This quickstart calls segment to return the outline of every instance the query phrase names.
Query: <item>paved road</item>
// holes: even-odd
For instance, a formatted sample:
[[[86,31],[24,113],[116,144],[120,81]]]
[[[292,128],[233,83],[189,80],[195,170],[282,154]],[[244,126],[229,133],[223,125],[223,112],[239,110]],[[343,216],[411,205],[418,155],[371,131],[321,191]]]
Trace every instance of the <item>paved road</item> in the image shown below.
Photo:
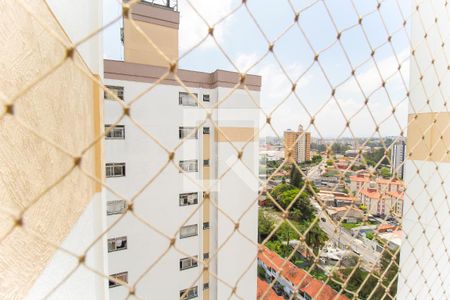
[[[328,236],[331,241],[340,249],[348,249],[359,255],[362,260],[362,266],[366,268],[371,268],[376,265],[380,257],[380,253],[376,251],[369,246],[365,245],[361,240],[355,238],[347,231],[341,227],[337,227],[335,223],[325,212],[321,210],[320,206],[314,198],[311,198],[311,201],[318,210],[318,213],[320,220],[319,224],[321,228]],[[320,175],[320,170],[324,163],[323,162],[311,168],[308,173],[308,177],[311,179]]]

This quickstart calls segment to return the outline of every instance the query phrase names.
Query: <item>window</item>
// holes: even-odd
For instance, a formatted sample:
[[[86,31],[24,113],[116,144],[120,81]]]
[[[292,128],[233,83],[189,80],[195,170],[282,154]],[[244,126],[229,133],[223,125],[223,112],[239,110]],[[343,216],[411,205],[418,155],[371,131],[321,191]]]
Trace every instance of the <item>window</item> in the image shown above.
[[[196,224],[194,225],[190,225],[184,226],[180,228],[180,237],[181,239],[184,238],[195,236],[199,235],[198,234],[198,225]]]
[[[179,138],[182,139],[186,137],[189,139],[197,139],[198,137],[198,133],[196,128],[194,127],[179,127]]]
[[[179,165],[182,170],[186,172],[198,172],[198,160],[185,160],[179,162]]]
[[[191,94],[184,92],[180,92],[179,95],[179,105],[188,106],[197,106],[197,102],[198,96],[197,94]]]
[[[203,255],[203,259],[209,259],[209,252],[205,253]]]
[[[210,95],[208,94],[204,94],[203,97],[203,101],[206,102],[210,102]]]
[[[203,160],[203,163],[204,167],[208,167],[209,165],[209,159],[205,159],[207,160]]]
[[[197,297],[198,297],[198,287],[196,286],[188,289],[180,290],[180,299],[186,300],[191,299]]]
[[[124,100],[124,87],[118,86],[114,86],[106,85],[106,89],[107,88],[110,90],[108,91],[104,90],[104,99],[112,100],[116,100],[115,96],[120,99],[123,100]]]
[[[203,230],[209,229],[210,227],[210,226],[209,222],[204,222],[203,225]]]
[[[112,201],[108,201],[107,204],[107,215],[122,214],[126,212],[127,208],[126,201],[124,200],[114,200]]]
[[[120,272],[122,273],[111,274],[110,277],[112,277],[124,283],[128,283],[128,272]],[[114,288],[112,287],[120,286],[121,284],[121,283],[114,281],[110,279],[109,282],[109,288]]]
[[[205,290],[209,289],[209,283],[204,283],[203,286],[203,290]]]
[[[125,236],[121,236],[123,237],[112,238],[108,239],[108,252],[112,252],[116,251],[125,250],[127,249],[127,237]]]
[[[195,257],[191,257],[180,259],[180,270],[184,270],[196,267],[198,266],[198,256],[193,256]]]
[[[126,172],[125,171],[125,163],[107,163],[106,166],[106,177],[121,177],[125,176]]]
[[[203,127],[203,134],[210,134],[210,128],[208,127]]]
[[[125,139],[125,126],[123,125],[115,125],[114,127],[111,125],[105,125],[105,138],[108,139]]]
[[[198,193],[184,193],[179,195],[179,205],[182,206],[186,206],[191,205],[198,204]]]

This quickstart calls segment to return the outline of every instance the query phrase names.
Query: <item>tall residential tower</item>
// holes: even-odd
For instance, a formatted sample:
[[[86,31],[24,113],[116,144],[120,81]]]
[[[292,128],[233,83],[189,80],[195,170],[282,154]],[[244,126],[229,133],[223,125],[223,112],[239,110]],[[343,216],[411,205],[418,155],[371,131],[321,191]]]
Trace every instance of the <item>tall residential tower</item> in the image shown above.
[[[299,124],[298,131],[293,131],[289,129],[284,132],[284,136],[285,158],[290,162],[294,162],[300,163],[311,160],[310,150],[311,138],[310,132],[303,131],[303,126]]]
[[[109,274],[136,287],[136,294],[145,298],[160,299],[180,299],[184,294],[189,299],[227,299],[233,292],[229,286],[237,285],[236,294],[243,299],[256,298],[257,212],[258,109],[254,101],[259,101],[261,78],[253,75],[246,75],[245,84],[253,100],[240,82],[240,74],[220,70],[210,73],[178,69],[168,75],[169,63],[160,53],[152,48],[149,39],[172,61],[178,59],[178,39],[179,13],[172,8],[141,2],[131,6],[131,19],[125,18],[123,24],[124,61],[104,60],[105,83],[124,103],[120,103],[105,93],[104,108],[105,130],[111,130],[104,143],[106,183],[114,192],[105,193],[108,219],[108,260]],[[110,281],[110,299],[123,299],[129,292],[127,288]],[[117,194],[133,199],[133,213],[126,212],[127,202]],[[121,119],[124,109],[122,104],[129,106],[128,116]],[[173,238],[174,248],[164,235]],[[203,267],[202,261],[208,262],[208,270]],[[115,223],[125,212],[127,213],[119,222]],[[186,88],[177,81],[182,81]]]

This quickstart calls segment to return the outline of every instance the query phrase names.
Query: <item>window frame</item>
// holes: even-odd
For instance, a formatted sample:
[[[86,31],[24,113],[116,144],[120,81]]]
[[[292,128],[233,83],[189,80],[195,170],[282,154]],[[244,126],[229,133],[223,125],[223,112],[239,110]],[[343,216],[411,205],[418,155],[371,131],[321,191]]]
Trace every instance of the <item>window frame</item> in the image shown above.
[[[181,258],[179,261],[179,270],[182,271],[187,270],[189,269],[198,267],[198,256],[193,256],[191,257]],[[188,262],[188,266],[183,266],[184,261],[185,262]]]
[[[198,224],[190,224],[192,225],[187,225],[183,226],[180,228],[179,237],[181,239],[183,239],[191,237],[198,236],[199,232],[198,228]],[[195,228],[195,233],[191,233],[186,235],[187,234],[183,235],[182,233],[183,228],[184,229],[186,230],[188,228]]]
[[[195,298],[199,296],[198,291],[198,286],[194,286],[187,289],[184,289],[179,291],[180,295],[180,299],[185,300],[187,300]],[[182,296],[185,294],[185,297]],[[187,294],[186,292],[187,290]],[[191,292],[192,291],[194,292]]]
[[[210,222],[203,222],[203,230],[211,229],[210,228]]]
[[[105,177],[108,178],[121,177],[125,177],[126,175],[126,164],[125,162],[122,162],[118,163],[106,163],[105,166]],[[120,175],[116,175],[115,168],[118,168],[116,167],[120,167],[122,171]],[[108,172],[108,166],[112,171],[112,175],[110,170],[110,172]],[[107,174],[109,173],[111,175],[109,175]]]
[[[124,271],[126,272],[114,273],[116,274],[110,274],[109,276],[120,280],[126,283],[128,283],[128,271]],[[113,288],[118,286],[122,286],[122,284],[116,282],[109,279],[109,288]],[[118,278],[120,276],[125,276],[125,280]]]
[[[192,93],[192,95],[194,95],[196,97],[197,101],[194,100],[190,93],[184,92],[179,92],[179,105],[185,106],[196,107],[198,106],[198,94],[196,93]],[[190,99],[187,101],[182,101],[185,99]]]
[[[203,127],[203,134],[210,134],[210,127]]]
[[[179,194],[179,206],[181,207],[185,206],[189,206],[198,204],[199,196],[198,192],[193,192],[189,193],[183,193]],[[189,201],[189,196],[194,196],[194,195],[196,196],[193,202],[194,203],[188,203]],[[186,197],[186,201],[182,201],[182,197]],[[186,202],[187,202],[187,204],[183,204]]]
[[[203,166],[205,167],[209,167],[210,165],[210,159],[204,159],[203,162]]]
[[[127,250],[128,244],[127,236],[119,236],[121,237],[109,238],[107,242],[108,242],[108,253],[120,251]],[[114,243],[118,240],[120,240],[121,239],[125,241],[125,246],[123,248],[119,248],[111,249],[110,246],[110,242]]]
[[[106,213],[107,211],[107,216],[111,215],[122,214],[126,212],[127,211],[127,207],[126,200],[111,200],[107,201],[107,206]],[[123,211],[115,212],[110,212],[108,209],[108,205],[111,204],[111,207],[115,201],[116,204],[120,202],[124,204],[122,209],[123,209]]]
[[[125,125],[115,125],[113,128],[113,125],[109,124],[105,124],[105,139],[110,140],[124,140],[126,135],[125,130]],[[122,134],[122,136],[114,136],[115,131],[116,132],[121,132]]]
[[[116,91],[115,95],[121,100],[124,101],[124,87],[122,86],[109,85],[105,85],[105,87],[111,91],[111,92]],[[107,100],[111,100],[115,101],[116,99],[111,97],[109,93],[105,90],[104,91],[104,99]]]
[[[196,127],[188,126],[179,126],[179,139],[198,139],[198,130]],[[186,132],[188,133],[184,132],[189,130],[191,130],[191,132]],[[193,134],[192,135],[192,130],[196,132]]]
[[[202,97],[203,102],[210,102],[210,94],[203,94]]]
[[[196,159],[191,159],[189,160],[180,160],[179,162],[179,166],[182,171],[183,172],[192,173],[197,172],[199,171],[198,160]],[[195,168],[193,169],[192,170],[189,166],[187,169],[183,168],[184,163],[185,164],[195,164]]]

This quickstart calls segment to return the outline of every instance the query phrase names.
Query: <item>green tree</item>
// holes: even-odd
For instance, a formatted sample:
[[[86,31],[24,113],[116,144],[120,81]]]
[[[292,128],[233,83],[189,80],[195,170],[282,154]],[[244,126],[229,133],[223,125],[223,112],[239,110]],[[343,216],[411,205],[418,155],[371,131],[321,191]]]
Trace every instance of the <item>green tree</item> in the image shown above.
[[[332,159],[328,159],[326,162],[327,166],[333,166],[334,161]]]
[[[305,237],[305,241],[308,246],[312,248],[315,254],[317,254],[318,253],[320,249],[322,249],[328,239],[328,237],[326,233],[319,227],[318,223],[315,223],[309,230],[306,234]],[[304,225],[309,227],[309,223],[308,225]]]
[[[302,187],[304,183],[303,178],[301,174],[297,168],[297,166],[293,164],[291,169],[290,176],[290,181],[291,185],[296,186],[294,187],[300,188]]]
[[[310,201],[309,196],[305,191],[301,192],[296,187],[295,189],[289,190],[282,193],[278,198],[279,204],[285,209],[290,205],[292,201],[296,200],[292,206],[289,210],[289,218],[300,223],[311,220],[314,216],[314,209]]]
[[[331,147],[332,152],[335,154],[345,154],[345,151],[349,150],[350,148],[349,146],[341,143],[334,143]]]
[[[321,162],[322,161],[322,157],[319,155],[314,155],[311,160],[312,162],[312,163],[316,164]]]
[[[274,228],[275,227],[274,222],[264,211],[260,209],[258,213],[258,226],[259,242],[261,242],[271,233]]]
[[[264,269],[262,269],[264,268],[258,265],[257,270],[257,274],[258,278],[263,279],[261,280],[266,280],[266,274]]]
[[[386,179],[391,177],[391,173],[389,168],[385,167],[382,167],[379,172],[382,177]]]
[[[290,184],[284,183],[282,183],[273,188],[270,192],[270,193],[274,199],[277,199],[283,192],[294,189],[295,187]]]

